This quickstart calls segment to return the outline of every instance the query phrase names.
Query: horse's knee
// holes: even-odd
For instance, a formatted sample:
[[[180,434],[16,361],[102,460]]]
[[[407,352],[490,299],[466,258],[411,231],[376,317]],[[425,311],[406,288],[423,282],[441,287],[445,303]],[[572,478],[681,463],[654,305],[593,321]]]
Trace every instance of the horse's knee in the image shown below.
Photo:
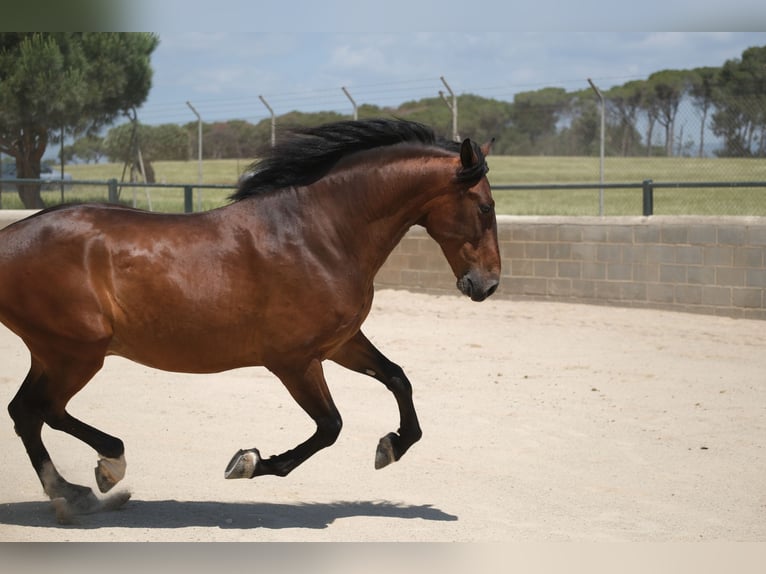
[[[28,416],[31,409],[29,408],[28,403],[21,388],[8,405],[7,409],[10,416],[15,422],[22,420]]]
[[[42,428],[42,418],[34,415],[34,411],[30,409],[22,397],[18,394],[9,404],[7,408],[10,417],[14,424],[14,429],[17,435],[22,437],[30,431]]]
[[[395,394],[412,394],[412,386],[406,375],[401,367],[395,363],[391,363],[385,373],[386,377],[384,382],[386,387]]]
[[[10,417],[16,425],[21,415],[20,410],[19,400],[17,395],[8,405],[7,410]]]
[[[412,386],[410,382],[402,371],[401,376],[394,376],[389,379],[386,386],[395,394],[412,395]]]
[[[327,417],[317,420],[317,435],[323,447],[329,446],[335,443],[342,429],[343,424],[341,416],[337,415],[332,417]]]

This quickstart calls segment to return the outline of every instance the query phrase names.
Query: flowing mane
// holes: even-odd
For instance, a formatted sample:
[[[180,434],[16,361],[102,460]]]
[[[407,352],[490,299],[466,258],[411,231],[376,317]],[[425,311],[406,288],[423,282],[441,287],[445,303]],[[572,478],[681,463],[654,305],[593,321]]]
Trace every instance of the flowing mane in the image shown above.
[[[431,128],[419,123],[402,120],[373,119],[358,121],[343,121],[321,125],[317,127],[292,130],[274,146],[266,150],[260,158],[251,165],[239,184],[238,189],[230,198],[235,201],[295,186],[307,186],[325,176],[336,163],[345,156],[362,151],[405,143],[440,149],[457,154],[460,150],[460,144],[437,137]],[[474,151],[480,159],[479,169],[463,170],[457,176],[460,181],[479,180],[487,171],[483,155],[474,143]]]

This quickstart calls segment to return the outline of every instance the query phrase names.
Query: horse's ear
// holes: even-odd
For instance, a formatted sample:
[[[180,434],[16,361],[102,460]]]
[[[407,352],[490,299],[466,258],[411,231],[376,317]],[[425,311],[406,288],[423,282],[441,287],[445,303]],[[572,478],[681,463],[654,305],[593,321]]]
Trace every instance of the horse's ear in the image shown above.
[[[473,147],[471,140],[467,138],[462,141],[460,155],[461,159],[461,163],[464,169],[472,167],[478,160],[478,158],[475,153]]]
[[[461,145],[460,154],[462,168],[457,175],[458,181],[472,185],[476,185],[482,177],[486,175],[488,169],[484,155],[485,155],[480,147],[474,145],[470,139],[464,139]]]
[[[480,147],[481,150],[484,155],[487,156],[490,154],[492,148],[495,141],[495,140],[494,136],[492,139],[481,146]]]

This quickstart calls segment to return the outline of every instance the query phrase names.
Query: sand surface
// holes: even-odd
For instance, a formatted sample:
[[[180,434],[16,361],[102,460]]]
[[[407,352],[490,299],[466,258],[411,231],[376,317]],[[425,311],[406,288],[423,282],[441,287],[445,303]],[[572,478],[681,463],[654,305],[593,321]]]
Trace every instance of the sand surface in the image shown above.
[[[71,414],[126,441],[128,472],[116,490],[130,490],[133,498],[119,510],[79,517],[74,524],[58,525],[4,408],[0,415],[0,541],[762,541],[766,539],[766,322],[647,310],[495,299],[477,304],[457,296],[437,296],[385,289],[378,293],[364,332],[388,357],[402,365],[412,382],[424,436],[401,461],[377,472],[372,466],[378,439],[399,425],[394,399],[380,383],[327,363],[326,376],[345,423],[340,439],[285,478],[263,477],[252,480],[223,480],[224,467],[237,449],[258,447],[265,456],[289,449],[313,433],[313,425],[278,381],[262,368],[248,368],[215,375],[184,375],[155,371],[115,357],[69,405]],[[95,453],[74,438],[46,428],[43,436],[58,468],[71,481],[94,486]],[[9,403],[29,367],[26,347],[0,325],[0,404]]]

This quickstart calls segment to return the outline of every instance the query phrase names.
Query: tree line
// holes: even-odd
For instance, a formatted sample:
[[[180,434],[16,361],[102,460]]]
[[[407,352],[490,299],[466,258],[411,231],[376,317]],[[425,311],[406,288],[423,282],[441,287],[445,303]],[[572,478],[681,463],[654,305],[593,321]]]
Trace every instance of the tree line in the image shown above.
[[[706,67],[689,70],[665,70],[654,73],[644,80],[631,81],[604,91],[605,113],[605,154],[613,156],[706,155],[705,139],[712,133],[720,143],[713,153],[722,157],[766,157],[766,46],[747,49],[740,59],[727,61],[720,67]],[[495,153],[515,155],[593,155],[598,153],[600,144],[600,101],[591,87],[569,92],[562,88],[547,87],[516,94],[512,102],[489,99],[469,94],[458,96],[459,130],[480,141],[496,137]],[[144,160],[187,160],[197,157],[198,126],[195,121],[184,125],[170,124],[154,125],[126,124],[113,128],[103,138],[92,136],[78,140],[65,149],[65,160],[97,161],[103,158],[124,163],[136,154],[130,142],[140,145]],[[271,121],[266,119],[255,124],[242,120],[203,123],[203,157],[207,159],[236,158],[255,158],[261,148],[270,144]],[[406,102],[393,109],[362,104],[357,111],[360,118],[392,116],[416,120],[433,126],[446,137],[452,134],[452,113],[438,97]],[[279,129],[314,125],[349,117],[333,112],[310,113],[293,112],[277,117]],[[677,125],[682,104],[696,115],[699,132],[682,141]]]

